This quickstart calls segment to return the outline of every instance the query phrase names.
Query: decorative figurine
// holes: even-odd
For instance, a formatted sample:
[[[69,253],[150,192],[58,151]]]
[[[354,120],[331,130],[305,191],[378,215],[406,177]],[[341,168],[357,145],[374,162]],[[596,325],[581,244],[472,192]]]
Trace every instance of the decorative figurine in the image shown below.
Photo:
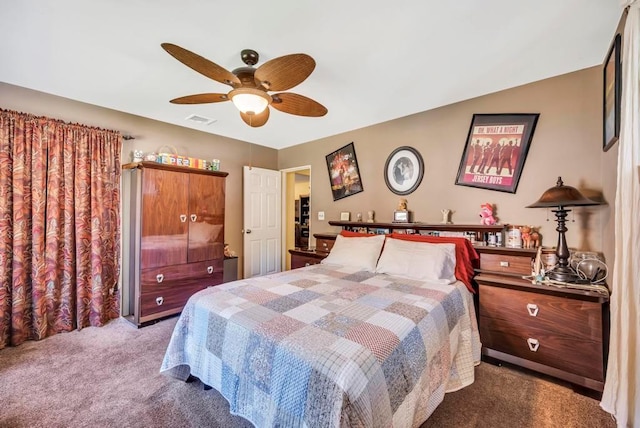
[[[143,160],[143,154],[142,150],[133,150],[132,155],[133,162],[142,162]]]
[[[372,210],[367,212],[367,217],[368,215],[367,222],[370,223],[374,223],[374,218],[375,212]]]
[[[451,210],[447,209],[442,209],[441,212],[443,217],[442,218],[441,224],[449,224],[453,223],[450,221],[450,215],[452,212]]]
[[[356,215],[356,221],[361,222],[362,222],[362,213],[360,212],[359,211]]]
[[[481,218],[481,225],[492,225],[496,224],[497,220],[493,214],[494,209],[492,204],[486,203],[481,205],[481,210],[479,214]]]
[[[523,244],[523,248],[537,248],[541,245],[539,241],[540,239],[539,233],[531,226],[521,226],[520,228],[522,239]]]
[[[405,198],[400,198],[396,210],[399,211],[406,211],[407,209],[407,199]]]
[[[237,256],[235,251],[231,250],[230,251],[229,244],[225,243],[223,249],[225,259],[226,258],[232,258]]]

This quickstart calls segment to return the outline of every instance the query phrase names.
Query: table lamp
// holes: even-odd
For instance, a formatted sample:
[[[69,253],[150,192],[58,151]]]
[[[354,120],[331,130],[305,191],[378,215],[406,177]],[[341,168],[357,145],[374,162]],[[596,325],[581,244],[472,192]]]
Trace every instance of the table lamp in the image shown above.
[[[567,213],[571,211],[564,207],[579,206],[585,206],[600,205],[600,203],[590,199],[581,194],[576,188],[565,185],[559,176],[556,186],[552,187],[545,191],[539,199],[534,203],[526,207],[529,208],[556,208],[551,211],[555,213],[558,225],[556,229],[558,233],[558,241],[556,249],[557,263],[555,267],[547,273],[549,279],[562,282],[577,282],[579,279],[578,275],[572,270],[569,264],[570,252],[568,248],[565,236],[567,229],[565,224]]]

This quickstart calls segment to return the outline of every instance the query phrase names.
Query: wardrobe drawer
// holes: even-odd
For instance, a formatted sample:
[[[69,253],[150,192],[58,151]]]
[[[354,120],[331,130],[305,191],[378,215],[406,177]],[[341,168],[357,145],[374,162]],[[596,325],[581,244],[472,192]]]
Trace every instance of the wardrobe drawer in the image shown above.
[[[603,346],[602,341],[582,339],[567,333],[562,333],[513,323],[506,320],[480,316],[480,333],[483,347],[495,350],[582,376],[600,381],[604,380]]]
[[[498,319],[519,326],[525,326],[565,335],[571,335],[578,339],[602,342],[602,309],[599,303],[505,288],[480,285],[479,290],[479,313],[481,317]]]
[[[203,288],[213,285],[221,284],[223,277],[223,259],[216,259],[203,262],[169,266],[142,270],[141,275],[141,293],[146,293],[159,291],[186,286],[198,285]]]
[[[532,271],[532,260],[531,256],[525,255],[512,255],[504,254],[480,253],[480,264],[481,270],[486,271],[498,272],[502,273],[518,275],[531,275]]]
[[[140,296],[140,321],[143,322],[159,317],[177,313],[181,311],[189,298],[198,291],[207,288],[206,285],[191,285],[176,287],[171,289],[155,290],[155,292],[145,293]]]

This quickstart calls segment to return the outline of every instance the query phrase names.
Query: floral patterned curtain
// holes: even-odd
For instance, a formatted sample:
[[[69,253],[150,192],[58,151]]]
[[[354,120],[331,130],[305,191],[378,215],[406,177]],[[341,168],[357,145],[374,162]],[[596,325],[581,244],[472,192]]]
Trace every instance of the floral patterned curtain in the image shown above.
[[[119,294],[117,289],[120,267],[120,173],[121,137],[120,133],[0,109],[0,349],[29,340],[38,340],[59,332],[90,326],[100,326],[119,315]]]

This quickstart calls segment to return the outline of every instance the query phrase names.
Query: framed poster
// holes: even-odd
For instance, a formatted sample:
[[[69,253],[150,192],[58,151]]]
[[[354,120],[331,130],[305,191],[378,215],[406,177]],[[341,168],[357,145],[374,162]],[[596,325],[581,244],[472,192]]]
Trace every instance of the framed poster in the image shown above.
[[[474,114],[472,120],[457,176],[455,184],[511,193],[515,193],[530,145],[537,122],[539,114],[515,114]]]
[[[390,154],[386,161],[384,169],[384,177],[387,187],[394,193],[400,195],[406,195],[415,191],[421,182],[424,174],[424,165],[423,160],[420,154],[415,148],[404,146],[396,149]]]
[[[621,63],[620,59],[621,35],[617,33],[606,58],[603,71],[603,151],[609,150],[618,139],[620,130],[621,88]]]
[[[333,197],[334,201],[364,191],[361,180],[353,142],[327,155],[326,160]]]

